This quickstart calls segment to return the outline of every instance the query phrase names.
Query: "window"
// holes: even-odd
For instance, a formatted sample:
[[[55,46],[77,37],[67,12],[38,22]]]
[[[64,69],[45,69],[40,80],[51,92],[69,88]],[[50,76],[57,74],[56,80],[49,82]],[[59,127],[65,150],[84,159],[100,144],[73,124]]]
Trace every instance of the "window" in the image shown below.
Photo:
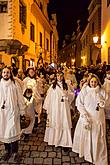
[[[8,1],[4,1],[0,2],[0,13],[7,13],[8,11]]]
[[[92,24],[92,34],[94,34],[94,21]]]
[[[25,26],[26,24],[26,7],[24,3],[20,0],[19,3],[19,21],[22,25],[22,22]]]
[[[41,2],[40,1],[40,6],[38,7],[42,10],[41,11],[43,10],[43,6]]]
[[[42,33],[40,31],[40,47],[42,47]]]
[[[31,23],[30,24],[30,39],[34,42],[35,29],[34,25]]]
[[[46,50],[49,51],[49,41],[50,40],[46,39]]]
[[[108,64],[110,64],[110,46],[108,49]]]
[[[110,0],[107,0],[107,8],[110,4]]]
[[[30,59],[30,66],[34,66],[34,59]]]
[[[86,46],[88,43],[88,36],[86,35],[85,42]]]
[[[54,44],[55,40],[53,38],[53,50],[55,46]]]

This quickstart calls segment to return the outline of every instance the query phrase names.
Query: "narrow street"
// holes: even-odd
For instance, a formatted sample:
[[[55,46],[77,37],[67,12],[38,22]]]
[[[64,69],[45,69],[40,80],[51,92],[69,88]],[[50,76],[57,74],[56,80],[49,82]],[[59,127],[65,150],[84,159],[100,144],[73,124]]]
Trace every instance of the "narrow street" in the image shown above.
[[[34,129],[34,133],[30,136],[30,140],[28,143],[24,143],[23,139],[20,141],[19,146],[19,152],[21,156],[21,160],[22,159],[20,163],[15,163],[13,160],[13,158],[10,158],[8,162],[6,162],[0,161],[0,164],[3,165],[12,165],[16,164],[25,165],[23,164],[32,165],[39,165],[43,164],[48,165],[91,165],[93,164],[89,163],[83,159],[78,157],[78,154],[72,152],[70,148],[69,152],[64,152],[63,148],[59,147],[55,148],[54,146],[49,146],[43,141],[44,137],[45,127],[46,119],[46,115],[44,112],[42,115],[41,122],[36,129],[35,127]],[[108,132],[108,124],[107,127],[107,142],[109,143],[108,146],[109,150],[108,148],[109,159],[110,157],[110,129]],[[4,146],[1,142],[0,145],[0,153],[1,155],[4,150]],[[110,165],[110,158],[109,160],[109,165]]]

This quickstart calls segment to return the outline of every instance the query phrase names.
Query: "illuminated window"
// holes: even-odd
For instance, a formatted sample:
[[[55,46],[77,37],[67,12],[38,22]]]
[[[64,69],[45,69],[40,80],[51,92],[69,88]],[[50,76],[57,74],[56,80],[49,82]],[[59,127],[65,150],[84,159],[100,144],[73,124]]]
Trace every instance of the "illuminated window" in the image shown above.
[[[30,59],[30,66],[34,66],[34,59]]]
[[[19,3],[19,22],[24,24],[25,26],[26,24],[26,7],[24,3],[20,0]]]
[[[30,25],[30,38],[34,43],[34,40],[35,28],[33,24],[31,22]]]
[[[8,11],[8,1],[4,1],[0,2],[0,13],[7,13]]]

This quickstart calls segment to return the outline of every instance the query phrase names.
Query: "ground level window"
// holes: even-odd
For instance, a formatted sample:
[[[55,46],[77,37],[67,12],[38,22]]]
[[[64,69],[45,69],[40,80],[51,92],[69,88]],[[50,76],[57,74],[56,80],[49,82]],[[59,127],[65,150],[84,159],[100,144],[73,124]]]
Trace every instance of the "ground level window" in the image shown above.
[[[8,1],[4,1],[0,2],[0,13],[7,13],[8,11]]]

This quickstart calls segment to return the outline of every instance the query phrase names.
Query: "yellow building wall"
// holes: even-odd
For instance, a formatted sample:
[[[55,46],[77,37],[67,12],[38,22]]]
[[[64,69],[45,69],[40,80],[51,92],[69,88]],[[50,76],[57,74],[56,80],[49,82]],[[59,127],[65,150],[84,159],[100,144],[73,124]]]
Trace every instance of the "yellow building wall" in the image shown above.
[[[2,54],[2,62],[6,65],[11,66],[11,57],[13,56],[3,53]]]
[[[108,64],[108,49],[110,46],[110,4],[107,8],[107,3],[106,5],[107,1],[106,0],[102,0],[102,22],[101,20],[102,24],[101,23],[102,27],[101,40],[102,49],[101,47],[101,54],[102,64],[105,60]]]
[[[7,36],[0,38],[2,39],[6,38],[7,39],[12,39],[20,41],[23,45],[27,45],[29,47],[28,51],[25,54],[25,59],[29,60],[30,62],[30,59],[34,59],[36,66],[39,57],[40,51],[40,31],[42,34],[42,56],[45,63],[45,61],[49,63],[50,61],[50,31],[52,31],[52,27],[48,21],[48,17],[45,18],[46,14],[46,8],[45,11],[45,17],[38,7],[36,3],[36,8],[35,6],[35,2],[32,0],[21,0],[26,6],[26,16],[27,14],[26,21],[26,25],[23,29],[25,30],[23,32],[22,27],[22,26],[20,22],[19,21],[19,0],[12,0],[12,2],[10,1],[12,4],[12,10],[10,10],[10,14],[5,19],[9,20],[10,15],[12,16],[12,20],[10,17],[11,21],[10,26],[11,27],[10,34],[12,37],[13,38],[9,38],[8,35],[9,31],[7,31],[8,27],[4,24],[4,28],[1,30],[6,29],[6,35]],[[30,40],[30,23],[31,21],[34,25],[35,29],[35,40],[34,42]],[[8,55],[4,53],[5,55],[2,56],[2,61],[8,65],[11,65],[11,57],[14,55]],[[49,52],[46,51],[46,38],[48,38],[49,42]],[[20,56],[18,57],[19,61],[19,68],[22,68],[22,56]],[[44,0],[45,2],[45,6],[43,7],[47,7],[47,1],[49,0]],[[8,21],[4,22],[6,23]],[[1,16],[0,19],[1,21]],[[36,15],[35,13],[36,11]],[[1,22],[3,22],[2,20]],[[7,29],[5,28],[7,27]],[[32,7],[33,6],[35,7]],[[53,47],[52,48],[53,50]]]
[[[27,11],[26,9],[27,16],[26,19],[26,27],[24,29],[24,35],[22,32],[22,26],[20,22],[19,21],[19,0],[15,0],[17,1],[14,1],[15,6],[14,15],[14,17],[13,15],[15,21],[14,22],[14,27],[15,25],[14,32],[14,39],[16,39],[20,41],[24,44],[28,46],[29,46],[29,42],[30,38],[29,35],[30,37],[30,21],[31,15],[30,11],[31,5],[28,0],[23,0],[23,1],[26,6]]]
[[[22,69],[22,56],[19,56],[19,68]]]
[[[34,26],[34,28],[35,32],[34,30],[35,35],[34,38],[34,42],[30,40],[29,41],[29,47],[28,52],[33,53],[35,56],[35,50],[36,36],[37,31],[36,28],[37,30],[36,25],[36,19],[31,13],[31,17],[30,21]],[[30,34],[29,37],[30,39]],[[30,27],[30,26],[29,25],[29,27]],[[29,30],[30,30],[30,29],[29,28]]]
[[[50,63],[50,35],[46,30],[45,32],[45,47],[46,51],[44,60],[49,63]],[[46,39],[48,39],[49,43],[49,50],[47,52],[47,43]]]

